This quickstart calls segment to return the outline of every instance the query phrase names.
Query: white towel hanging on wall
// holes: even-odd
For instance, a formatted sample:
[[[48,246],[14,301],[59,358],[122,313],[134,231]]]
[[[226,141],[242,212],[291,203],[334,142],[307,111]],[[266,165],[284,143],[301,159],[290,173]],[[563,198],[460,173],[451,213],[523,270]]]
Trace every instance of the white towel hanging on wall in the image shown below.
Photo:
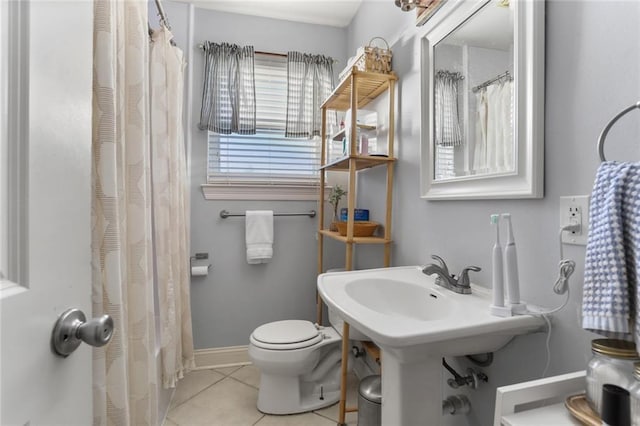
[[[247,262],[250,264],[268,263],[273,254],[273,211],[246,211],[246,233],[245,237],[247,254]]]

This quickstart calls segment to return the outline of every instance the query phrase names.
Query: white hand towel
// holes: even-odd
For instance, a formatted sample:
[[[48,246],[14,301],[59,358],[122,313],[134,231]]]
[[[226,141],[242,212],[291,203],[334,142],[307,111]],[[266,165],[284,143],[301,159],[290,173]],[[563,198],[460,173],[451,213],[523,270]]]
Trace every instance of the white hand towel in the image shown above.
[[[273,252],[273,211],[246,211],[246,235],[245,235],[247,254],[247,263],[252,264],[266,263],[272,258]]]

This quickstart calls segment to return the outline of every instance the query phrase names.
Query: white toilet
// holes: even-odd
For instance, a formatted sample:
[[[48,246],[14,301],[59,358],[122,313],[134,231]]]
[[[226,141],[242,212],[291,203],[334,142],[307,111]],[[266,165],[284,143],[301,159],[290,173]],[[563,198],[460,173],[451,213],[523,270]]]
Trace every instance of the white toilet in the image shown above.
[[[340,399],[341,336],[334,328],[317,326],[309,321],[297,320],[287,320],[265,324],[255,329],[250,338],[249,356],[254,364],[261,372],[261,378],[257,406],[261,412],[271,414],[290,414],[310,411],[334,404]]]

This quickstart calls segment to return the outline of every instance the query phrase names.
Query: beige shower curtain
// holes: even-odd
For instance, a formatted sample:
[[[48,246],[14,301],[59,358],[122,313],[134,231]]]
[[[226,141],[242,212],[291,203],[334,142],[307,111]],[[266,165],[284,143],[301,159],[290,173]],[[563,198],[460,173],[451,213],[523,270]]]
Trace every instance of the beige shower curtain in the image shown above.
[[[150,166],[148,68],[147,7],[144,1],[125,1],[95,0],[94,6],[93,169],[92,241],[93,259],[93,314],[107,313],[113,317],[115,325],[113,339],[105,348],[94,349],[94,425],[157,425],[157,376],[153,282],[153,263]]]
[[[148,21],[147,1],[141,0],[94,0],[93,169],[92,241],[93,263],[93,315],[106,313],[114,317],[115,329],[112,341],[106,347],[94,349],[94,425],[158,425],[158,373],[157,350],[161,349],[162,364],[170,366],[168,374],[163,367],[164,383],[172,384],[192,362],[191,330],[188,288],[185,283],[188,261],[186,241],[186,215],[171,217],[179,243],[167,243],[162,228],[154,235],[154,220],[164,223],[165,219],[158,208],[164,202],[165,180],[160,178],[157,184],[152,181],[152,167]],[[165,248],[177,246],[181,249],[167,248],[173,257],[170,277],[165,276],[165,258],[156,260],[158,296],[161,320],[161,346],[156,340],[156,316],[154,298],[154,239],[158,256],[166,256]],[[169,128],[176,124],[166,116],[163,120],[154,113],[155,125]],[[168,149],[164,154],[153,152],[153,159],[175,154]],[[154,216],[153,187],[159,192]],[[186,209],[187,205],[183,201],[175,209]]]
[[[186,184],[186,162],[182,121],[184,59],[182,51],[170,44],[172,35],[165,27],[153,32],[150,56],[152,170],[156,266],[158,285],[163,384],[165,388],[175,386],[177,379],[182,378],[185,370],[195,367],[193,345],[189,288],[190,283],[189,256],[189,199]]]

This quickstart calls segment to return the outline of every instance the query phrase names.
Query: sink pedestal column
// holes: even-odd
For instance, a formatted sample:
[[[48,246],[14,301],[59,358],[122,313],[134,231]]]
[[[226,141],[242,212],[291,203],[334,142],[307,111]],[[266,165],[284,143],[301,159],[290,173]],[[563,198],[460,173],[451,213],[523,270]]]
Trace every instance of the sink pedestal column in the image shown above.
[[[381,421],[382,425],[419,425],[440,426],[442,422],[442,356],[423,355],[418,359],[413,360],[401,359],[395,351],[382,349],[382,394]]]

